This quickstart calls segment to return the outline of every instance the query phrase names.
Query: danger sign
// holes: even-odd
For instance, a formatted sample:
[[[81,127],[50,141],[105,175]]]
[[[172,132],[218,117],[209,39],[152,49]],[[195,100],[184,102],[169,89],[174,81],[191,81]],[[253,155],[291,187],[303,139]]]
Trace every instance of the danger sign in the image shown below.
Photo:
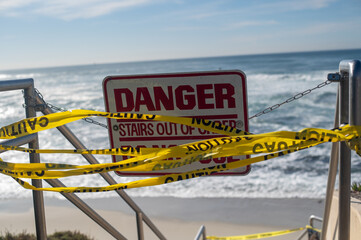
[[[209,120],[226,125],[248,131],[248,119],[246,79],[245,73],[238,71],[223,71],[144,75],[122,76],[111,76],[104,78],[103,87],[106,111],[111,112],[128,112],[172,116],[195,117]],[[111,148],[135,147],[166,148],[192,142],[217,137],[221,135],[201,129],[184,125],[166,122],[118,119],[108,119],[108,125]],[[179,168],[160,171],[156,169],[151,172],[116,172],[121,175],[160,175],[178,172],[190,171],[195,169],[213,166],[218,164],[231,162],[246,158],[243,156],[231,156],[233,157],[209,158],[198,161],[190,166],[183,166]],[[217,175],[244,175],[250,171],[250,166],[221,173]],[[127,156],[113,156],[113,162],[127,159]],[[167,169],[167,165],[162,168]]]

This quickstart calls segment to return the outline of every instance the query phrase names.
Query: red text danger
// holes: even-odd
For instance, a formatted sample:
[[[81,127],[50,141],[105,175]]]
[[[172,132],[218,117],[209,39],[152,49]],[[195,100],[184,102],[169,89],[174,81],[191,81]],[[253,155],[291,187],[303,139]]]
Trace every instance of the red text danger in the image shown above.
[[[139,87],[134,92],[127,88],[114,89],[114,93],[116,104],[116,108],[117,112],[139,111],[142,106],[146,108],[145,110],[151,111],[168,110],[173,110],[178,109],[182,110],[203,109],[211,109],[236,108],[235,98],[234,97],[235,91],[234,86],[228,83],[221,83],[217,84],[200,84],[195,86],[187,85],[181,85],[176,87],[170,86]]]

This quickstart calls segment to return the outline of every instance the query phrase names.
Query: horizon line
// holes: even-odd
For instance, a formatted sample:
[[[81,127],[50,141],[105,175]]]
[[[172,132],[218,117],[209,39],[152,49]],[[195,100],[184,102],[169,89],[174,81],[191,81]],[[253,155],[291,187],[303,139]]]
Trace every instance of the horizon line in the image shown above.
[[[164,59],[141,60],[127,61],[112,62],[92,63],[84,63],[69,65],[60,65],[37,67],[15,68],[6,69],[0,70],[0,72],[11,71],[27,70],[38,69],[64,68],[71,67],[81,67],[95,65],[121,64],[128,63],[136,63],[157,62],[168,61],[189,60],[194,59],[217,58],[235,57],[244,56],[249,56],[270,55],[289,54],[306,53],[329,52],[344,51],[361,50],[361,48],[346,48],[342,49],[338,49],[320,50],[293,51],[285,52],[281,52],[259,53],[244,54],[226,55],[203,56],[193,57],[184,57]]]

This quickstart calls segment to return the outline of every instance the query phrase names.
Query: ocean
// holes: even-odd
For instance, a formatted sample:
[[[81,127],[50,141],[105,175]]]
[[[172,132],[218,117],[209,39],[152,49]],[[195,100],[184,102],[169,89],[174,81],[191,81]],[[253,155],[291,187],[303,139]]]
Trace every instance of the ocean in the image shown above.
[[[87,109],[105,111],[102,87],[102,81],[106,76],[160,73],[194,72],[214,70],[230,70],[239,69],[247,75],[248,112],[250,117],[270,106],[280,103],[301,92],[315,87],[326,80],[328,73],[337,72],[340,61],[346,59],[361,59],[361,49],[357,50],[347,50],[236,56],[216,57],[170,60],[86,65],[0,71],[0,81],[16,79],[33,78],[35,85],[46,101],[58,107],[69,109]],[[321,198],[325,196],[331,144],[323,144],[313,148],[261,163],[253,164],[251,172],[245,176],[229,176],[205,177],[157,186],[125,190],[131,196],[171,196],[181,198],[208,197],[265,198]],[[325,128],[329,129],[333,128],[336,101],[337,83],[332,83],[290,103],[286,104],[271,112],[249,120],[250,133],[262,133],[283,130],[297,131],[309,127]],[[107,129],[82,121],[78,121],[67,125],[89,149],[110,148]],[[23,97],[20,90],[10,92],[1,92],[0,111],[0,127],[24,118]],[[31,197],[31,191],[24,189],[9,177],[0,174],[0,199]],[[72,148],[72,146],[54,129],[39,133],[40,148]],[[62,182],[68,186],[107,186],[105,182],[99,175],[63,178]],[[88,164],[81,156],[58,154],[45,154],[41,156],[42,162],[51,162],[77,164]],[[5,161],[20,163],[29,161],[26,154],[7,151],[0,156]],[[352,181],[361,181],[361,158],[352,153]],[[100,198],[116,196],[115,192],[81,194],[85,198]],[[135,181],[141,177],[125,177],[110,173],[119,182]],[[98,156],[98,161],[105,163],[111,162],[111,156]],[[45,196],[61,198],[59,194],[46,192]],[[105,119],[94,119],[105,124]]]

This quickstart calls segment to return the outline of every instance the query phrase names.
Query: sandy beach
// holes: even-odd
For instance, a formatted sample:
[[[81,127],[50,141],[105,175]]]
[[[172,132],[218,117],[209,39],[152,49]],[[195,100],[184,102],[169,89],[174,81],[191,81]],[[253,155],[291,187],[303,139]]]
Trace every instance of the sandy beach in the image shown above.
[[[194,239],[200,227],[204,224],[208,236],[228,236],[258,233],[303,227],[307,224],[310,215],[322,216],[325,201],[318,199],[269,199],[255,198],[251,199],[237,198],[199,198],[145,197],[133,199],[151,219],[167,239]],[[104,230],[68,201],[51,198],[45,198],[46,226],[48,234],[63,230],[77,230],[99,240],[114,239],[111,235]],[[137,239],[136,218],[131,208],[127,206],[121,198],[105,198],[103,199],[85,199],[85,202],[110,223],[124,236],[128,239]],[[15,200],[1,200],[0,205],[0,231],[3,233],[7,231],[14,233],[25,231],[31,233],[35,231],[34,215],[32,205],[32,199],[17,199]],[[158,239],[144,223],[145,239]],[[290,234],[271,238],[273,239],[292,239],[299,236],[301,232]]]

